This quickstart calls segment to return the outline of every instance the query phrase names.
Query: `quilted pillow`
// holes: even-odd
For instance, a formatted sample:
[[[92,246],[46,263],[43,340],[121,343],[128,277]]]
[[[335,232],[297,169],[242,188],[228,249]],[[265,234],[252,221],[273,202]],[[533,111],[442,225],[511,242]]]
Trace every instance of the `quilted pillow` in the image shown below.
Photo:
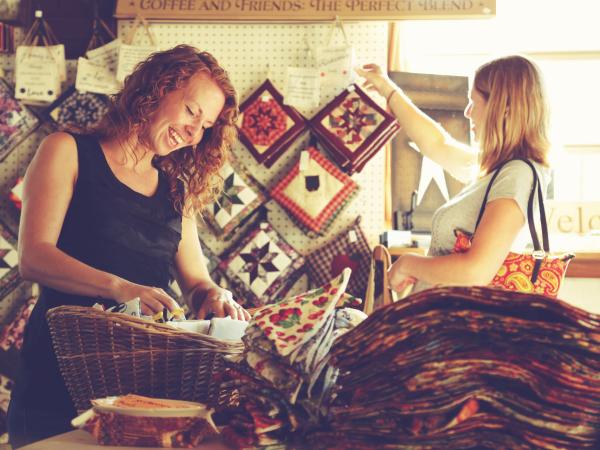
[[[379,106],[363,91],[356,85],[351,85],[331,101],[315,116],[310,121],[311,128],[321,139],[336,162],[348,173],[360,172],[365,165],[399,130],[400,126],[394,117]]]
[[[344,268],[348,267],[352,269],[352,274],[346,291],[352,295],[363,299],[366,291],[370,268],[371,251],[364,233],[360,225],[361,218],[359,216],[350,227],[336,236],[326,244],[314,251],[306,257],[306,265],[309,278],[314,285],[322,285],[342,272]]]
[[[240,105],[239,128],[239,137],[241,141],[248,149],[257,161],[269,168],[285,152],[296,138],[305,128],[306,122],[303,116],[291,106],[283,104],[283,96],[270,81],[266,80]]]
[[[219,197],[207,210],[205,217],[217,237],[225,240],[229,238],[234,231],[251,217],[266,200],[261,187],[255,179],[239,164],[232,162],[223,166],[220,173],[224,181],[223,191]]]
[[[108,99],[105,95],[86,92],[81,92],[72,87],[59,97],[48,109],[48,114],[51,120],[56,124],[59,129],[80,130],[86,130],[98,124],[108,110],[109,103]]]
[[[36,116],[24,105],[13,96],[13,88],[0,77],[0,162],[24,139],[35,129],[40,122]]]
[[[351,178],[340,170],[314,147],[310,147],[301,154],[300,160],[291,170],[271,191],[271,195],[309,235],[313,233],[319,235],[324,234],[342,209],[346,206],[358,191],[359,187]]]
[[[304,258],[284,240],[282,236],[274,230],[268,222],[262,222],[257,226],[252,228],[241,240],[239,244],[234,246],[223,254],[218,268],[225,274],[235,295],[237,301],[244,305],[254,307],[278,301],[282,299],[300,276],[304,262]]]
[[[18,272],[18,267],[17,242],[16,237],[8,227],[2,222],[0,222],[0,299],[4,297],[17,286],[20,280]]]

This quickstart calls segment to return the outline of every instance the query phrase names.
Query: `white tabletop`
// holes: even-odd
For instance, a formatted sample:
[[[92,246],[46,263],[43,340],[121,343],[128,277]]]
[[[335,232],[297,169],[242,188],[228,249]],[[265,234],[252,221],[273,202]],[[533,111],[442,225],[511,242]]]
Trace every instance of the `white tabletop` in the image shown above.
[[[90,434],[81,430],[74,431],[58,435],[20,448],[23,450],[147,450],[158,449],[155,447],[132,447],[110,446],[100,446]],[[198,450],[226,450],[229,448],[221,444],[206,444],[195,448]]]

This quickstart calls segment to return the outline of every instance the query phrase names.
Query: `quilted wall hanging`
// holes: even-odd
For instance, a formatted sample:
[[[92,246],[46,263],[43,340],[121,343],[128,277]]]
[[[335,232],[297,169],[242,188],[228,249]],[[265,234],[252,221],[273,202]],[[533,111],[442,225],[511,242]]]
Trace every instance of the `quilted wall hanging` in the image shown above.
[[[13,88],[6,83],[3,79],[0,79],[0,162],[25,138],[36,128],[39,123],[38,118],[24,105],[13,96]]]
[[[283,104],[283,96],[270,81],[266,80],[240,105],[239,130],[239,138],[258,162],[263,164],[267,167],[271,167],[274,163],[289,147],[306,126],[306,120],[297,110],[290,106]]]
[[[226,276],[238,302],[248,306],[260,306],[281,300],[301,275],[301,270],[304,264],[304,258],[284,240],[282,236],[267,222],[261,222],[259,225],[248,231],[239,244],[234,246],[222,255],[221,262],[218,267]]]
[[[378,105],[358,86],[353,84],[346,89],[325,106],[310,122],[311,129],[318,135],[334,159],[344,171],[350,174],[361,171],[366,164],[398,131],[400,127],[395,118]]]
[[[8,227],[2,222],[0,222],[0,299],[4,298],[6,295],[16,287],[20,280],[18,270],[17,240],[16,237]]]
[[[92,127],[98,124],[108,110],[109,104],[108,98],[104,95],[87,92],[80,92],[73,87],[68,90],[51,105],[48,110],[48,115],[59,129],[66,129],[76,131],[83,131]]]
[[[301,153],[300,159],[287,175],[283,177],[271,191],[271,195],[289,214],[307,234],[323,235],[328,229],[340,212],[351,200],[359,190],[357,183],[339,169],[314,147],[310,147]]]
[[[349,267],[353,271],[348,285],[347,292],[356,297],[364,299],[369,277],[371,252],[365,235],[360,225],[361,218],[359,216],[350,227],[336,236],[327,243],[310,254],[306,258],[306,265],[308,274],[313,285],[321,285],[342,272],[344,268]]]
[[[207,210],[205,217],[217,237],[224,240],[228,239],[235,230],[249,220],[266,200],[261,187],[255,179],[247,172],[245,168],[235,162],[231,162],[223,167],[220,173],[224,181],[223,191],[219,197]]]

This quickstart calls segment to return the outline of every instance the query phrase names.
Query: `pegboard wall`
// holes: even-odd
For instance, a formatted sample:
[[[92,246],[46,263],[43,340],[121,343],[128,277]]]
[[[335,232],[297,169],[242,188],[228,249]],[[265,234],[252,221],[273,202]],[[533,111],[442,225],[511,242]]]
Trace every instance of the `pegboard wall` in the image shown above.
[[[160,48],[165,49],[183,42],[211,52],[228,71],[242,101],[267,77],[282,91],[287,66],[314,67],[310,47],[324,44],[331,33],[332,24],[292,24],[278,25],[256,24],[191,24],[151,23],[150,27]],[[349,226],[356,216],[361,215],[363,227],[373,245],[384,228],[384,156],[381,151],[367,165],[362,173],[352,176],[360,186],[360,192],[336,220],[326,236],[313,239],[306,236],[289,218],[286,212],[273,200],[268,203],[269,221],[301,254],[306,254],[324,243],[339,231]],[[0,163],[0,217],[16,234],[18,230],[19,212],[8,199],[8,194],[18,178],[23,175],[41,140],[54,130],[46,121],[31,134]],[[387,22],[344,23],[350,44],[355,48],[357,64],[375,62],[385,66],[387,57]],[[247,150],[240,144],[234,148],[235,156],[267,190],[271,188],[294,164],[308,141],[307,132],[269,169],[258,164]],[[30,284],[24,283],[0,301],[0,324],[4,322],[29,294]],[[200,227],[201,237],[214,253],[221,254],[232,242],[218,241],[210,230]],[[305,117],[310,118],[325,104],[338,94],[338,90],[322,88],[320,106],[311,110],[300,110]],[[13,82],[14,55],[0,55],[0,66],[7,81]],[[75,82],[76,60],[67,61],[68,79],[63,85],[63,90]],[[132,26],[132,21],[120,21],[118,27],[119,36],[127,35]],[[134,38],[133,44],[149,43],[148,38],[140,28]],[[341,31],[333,33],[332,44],[344,43]],[[19,45],[24,36],[23,29],[16,28],[15,44]],[[303,289],[307,279],[303,277],[293,290]],[[37,112],[44,122],[43,109],[37,108]]]
[[[181,43],[189,44],[213,54],[228,71],[242,101],[268,77],[281,92],[284,88],[286,67],[314,67],[311,48],[326,43],[331,33],[332,24],[187,24],[153,23],[149,26],[160,48],[165,49]],[[371,244],[377,243],[379,234],[384,230],[384,153],[380,152],[366,166],[361,173],[353,175],[353,179],[360,185],[360,193],[342,212],[325,236],[317,238],[309,238],[294,224],[283,209],[273,200],[268,202],[269,220],[288,242],[302,254],[306,254],[323,244],[338,232],[350,225],[356,216],[362,215],[361,225],[365,231]],[[388,30],[386,22],[369,22],[365,23],[344,23],[344,28],[350,44],[354,47],[357,65],[374,62],[386,67]],[[307,146],[309,133],[305,133],[270,169],[258,164],[241,143],[234,148],[235,156],[267,190],[283,177],[298,159],[300,151]],[[202,240],[217,254],[222,253],[231,243],[217,240],[209,229],[200,229]],[[320,106],[311,110],[299,110],[308,120],[341,91],[322,87]],[[141,27],[133,38],[133,44],[147,45],[151,42]],[[118,25],[119,36],[126,36],[132,26],[132,21],[120,21]],[[343,34],[339,30],[333,33],[332,44],[344,44]]]

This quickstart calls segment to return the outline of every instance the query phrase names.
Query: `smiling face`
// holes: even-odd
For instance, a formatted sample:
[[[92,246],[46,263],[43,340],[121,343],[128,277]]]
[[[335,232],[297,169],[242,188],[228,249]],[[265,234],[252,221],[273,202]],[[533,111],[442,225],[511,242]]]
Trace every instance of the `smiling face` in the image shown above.
[[[479,141],[480,134],[484,125],[487,102],[483,95],[478,90],[472,87],[469,96],[469,102],[464,112],[465,117],[469,119],[471,124],[471,129],[473,133],[475,141]]]
[[[148,140],[151,144],[152,151],[158,155],[165,156],[174,151],[182,148],[195,145],[199,143],[206,129],[212,127],[217,120],[225,104],[225,95],[216,82],[205,73],[201,72],[191,77],[187,83],[181,88],[171,92],[161,99],[159,106],[151,120],[148,129]]]

